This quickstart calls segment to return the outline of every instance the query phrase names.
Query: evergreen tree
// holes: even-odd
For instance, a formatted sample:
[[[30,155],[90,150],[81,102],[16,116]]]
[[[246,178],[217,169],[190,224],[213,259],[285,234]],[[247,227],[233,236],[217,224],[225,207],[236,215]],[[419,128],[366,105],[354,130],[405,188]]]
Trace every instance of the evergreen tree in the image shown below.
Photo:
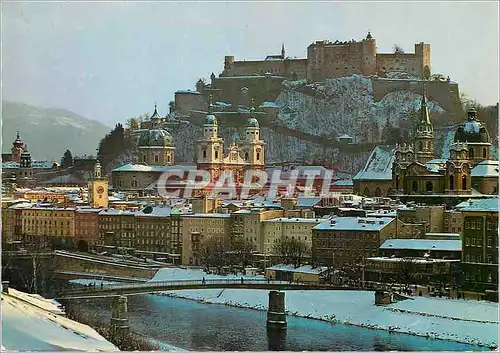
[[[62,158],[61,163],[61,167],[63,168],[67,168],[73,165],[73,158],[71,153],[69,149],[67,150],[66,150]]]

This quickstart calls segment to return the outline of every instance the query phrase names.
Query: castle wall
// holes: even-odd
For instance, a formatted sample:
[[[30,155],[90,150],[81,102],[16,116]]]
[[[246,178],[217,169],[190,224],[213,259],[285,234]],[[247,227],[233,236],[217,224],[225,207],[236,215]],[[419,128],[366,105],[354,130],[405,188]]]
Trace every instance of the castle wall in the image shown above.
[[[274,60],[244,61],[234,61],[226,62],[226,67],[222,76],[244,76],[263,75],[267,73],[278,76],[293,77],[297,79],[301,79],[306,77],[307,65],[307,59],[278,59]]]
[[[187,92],[180,91],[175,93],[175,112],[179,115],[183,116],[187,116],[191,110],[194,110],[206,108],[206,103],[202,95],[198,92]]]
[[[321,80],[327,77],[341,77],[356,74],[369,76],[375,73],[376,65],[374,61],[374,56],[376,53],[375,40],[364,40],[360,42],[353,42],[342,44],[335,44],[324,41],[319,41],[310,45],[307,50],[307,79],[314,81]]]
[[[448,112],[459,114],[460,110],[458,84],[444,81],[428,81],[426,84],[426,95],[429,100],[437,102],[437,104]],[[388,93],[400,90],[407,90],[420,95],[422,92],[422,81],[413,81],[393,79],[372,79],[373,95],[375,101],[379,101]]]
[[[395,71],[405,72],[412,76],[421,77],[423,70],[423,63],[422,58],[414,54],[377,54],[376,59],[376,63],[377,71],[380,75],[380,73]]]
[[[255,105],[258,106],[264,101],[275,101],[281,92],[282,88],[282,83],[285,79],[285,77],[279,76],[239,76],[235,77],[225,77],[215,78],[211,88],[221,90],[219,100],[226,102],[231,102],[233,106],[242,105],[249,108],[252,97],[255,101]]]

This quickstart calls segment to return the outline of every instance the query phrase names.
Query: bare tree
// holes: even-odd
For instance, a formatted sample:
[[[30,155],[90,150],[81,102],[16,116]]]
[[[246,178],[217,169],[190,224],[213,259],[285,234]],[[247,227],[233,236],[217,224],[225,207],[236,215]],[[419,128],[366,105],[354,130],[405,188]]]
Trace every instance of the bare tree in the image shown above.
[[[278,242],[274,244],[273,249],[274,254],[279,258],[282,263],[287,264],[291,264],[296,267],[300,267],[303,263],[305,258],[309,253],[310,249],[308,249],[307,245],[302,241],[297,239],[285,238],[281,238]]]
[[[399,264],[400,265],[399,270],[399,276],[401,280],[407,287],[413,284],[416,273],[417,268],[416,263],[416,259],[412,257],[406,257],[402,258]]]
[[[253,253],[256,249],[255,244],[248,239],[243,237],[235,237],[231,245],[232,263],[235,259],[245,267],[250,264],[252,259]]]
[[[395,44],[393,48],[395,54],[404,54],[404,49],[403,51],[402,47],[397,44]]]
[[[198,254],[200,262],[204,265],[207,269],[211,267],[216,267],[219,274],[226,263],[226,249],[222,240],[215,238],[209,238],[201,243]]]

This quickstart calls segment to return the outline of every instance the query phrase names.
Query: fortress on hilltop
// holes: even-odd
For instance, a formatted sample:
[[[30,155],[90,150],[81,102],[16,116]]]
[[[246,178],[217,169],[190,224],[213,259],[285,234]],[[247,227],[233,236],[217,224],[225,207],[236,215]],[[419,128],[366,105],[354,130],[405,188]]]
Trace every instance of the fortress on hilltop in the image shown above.
[[[290,79],[306,79],[310,81],[318,81],[328,78],[342,77],[357,74],[365,76],[378,75],[383,75],[388,72],[404,72],[412,76],[421,77],[426,66],[430,68],[430,44],[419,43],[415,44],[414,53],[397,52],[393,53],[377,53],[376,41],[369,31],[367,37],[359,41],[338,41],[332,42],[327,40],[317,41],[307,46],[307,59],[298,59],[287,57],[283,44],[279,55],[269,55],[264,60],[250,61],[235,61],[234,56],[226,56],[224,62],[224,70],[220,76],[224,77],[239,76],[270,75],[286,77]]]

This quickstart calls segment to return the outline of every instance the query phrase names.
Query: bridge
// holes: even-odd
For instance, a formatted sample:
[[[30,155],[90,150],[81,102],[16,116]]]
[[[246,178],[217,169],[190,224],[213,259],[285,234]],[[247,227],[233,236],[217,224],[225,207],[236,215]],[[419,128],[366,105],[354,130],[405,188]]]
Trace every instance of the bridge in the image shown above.
[[[119,296],[136,295],[168,291],[181,290],[204,289],[250,289],[273,290],[359,290],[362,288],[355,288],[325,284],[307,283],[293,283],[286,281],[259,279],[210,279],[206,280],[181,280],[159,281],[151,281],[144,283],[118,284],[106,285],[101,288],[101,285],[72,289],[63,291],[55,298],[60,299],[87,299],[104,297]]]

